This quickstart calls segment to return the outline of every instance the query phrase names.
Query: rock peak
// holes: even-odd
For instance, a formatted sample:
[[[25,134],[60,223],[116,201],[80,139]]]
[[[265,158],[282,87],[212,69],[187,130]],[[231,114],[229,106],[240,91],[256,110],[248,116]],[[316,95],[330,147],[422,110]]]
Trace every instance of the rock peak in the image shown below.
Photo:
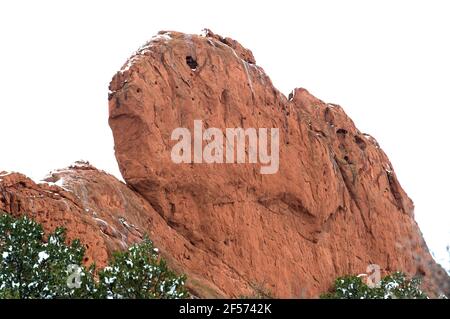
[[[274,86],[262,68],[256,65],[253,54],[236,41],[206,30],[202,36],[171,32],[159,34],[126,71],[117,73],[111,83],[114,93],[109,102],[109,123],[113,132],[117,160],[125,181],[145,199],[172,229],[189,242],[188,254],[168,246],[168,252],[189,275],[202,279],[200,284],[226,296],[246,295],[254,283],[263,284],[278,297],[312,297],[326,291],[337,276],[363,273],[369,264],[378,264],[385,273],[401,270],[411,275],[421,274],[429,288],[441,286],[435,276],[440,271],[429,253],[413,216],[413,203],[401,187],[389,160],[374,139],[362,134],[340,106],[324,102],[303,89],[295,89],[287,100]],[[192,132],[194,120],[201,120],[209,128],[278,128],[280,165],[278,174],[261,176],[255,164],[179,164],[171,161],[171,150],[175,142],[170,138],[175,128],[185,128]]]
[[[87,249],[86,265],[95,262],[100,267],[105,265],[112,252],[140,241],[146,234],[152,239],[172,268],[187,275],[189,288],[196,297],[227,297],[254,296],[263,289],[275,297],[308,298],[326,292],[338,276],[364,274],[370,265],[377,264],[384,274],[399,271],[423,277],[425,289],[433,295],[450,290],[449,277],[430,255],[413,215],[413,203],[401,186],[392,164],[374,138],[361,132],[340,106],[322,101],[304,89],[295,89],[287,98],[274,87],[268,75],[256,64],[252,53],[237,42],[206,30],[202,36],[164,30],[137,50],[114,76],[110,84],[109,105],[109,122],[115,142],[115,154],[126,185],[85,161],[78,161],[66,168],[53,171],[39,184],[19,173],[0,172],[0,210],[16,216],[25,215],[35,218],[48,233],[59,226],[67,227],[69,240],[79,238]],[[256,147],[251,147],[251,133],[239,152],[246,161],[175,162],[171,155],[175,143],[174,132],[193,132],[198,122],[211,132],[223,132],[226,128],[247,129],[259,138],[264,127],[278,131],[279,170],[275,174],[261,175],[257,163],[248,160]],[[195,157],[196,145],[189,152]]]
[[[256,64],[256,61],[253,55],[252,51],[244,47],[237,41],[229,37],[223,37],[219,35],[214,33],[209,29],[205,28],[203,31],[202,35],[208,38],[216,40],[228,46],[233,49],[240,58],[245,61],[252,64]]]

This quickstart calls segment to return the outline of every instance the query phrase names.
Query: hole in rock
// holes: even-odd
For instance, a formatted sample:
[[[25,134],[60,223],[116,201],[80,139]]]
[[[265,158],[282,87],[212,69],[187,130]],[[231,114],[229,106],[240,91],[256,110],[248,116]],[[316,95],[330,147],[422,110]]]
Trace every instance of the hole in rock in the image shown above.
[[[364,140],[358,136],[356,134],[355,137],[355,141],[358,146],[361,150],[365,150],[367,146]]]
[[[186,56],[186,62],[189,67],[193,70],[195,70],[197,68],[198,64],[196,60],[191,56]]]
[[[341,128],[336,131],[337,134],[341,134],[345,135],[349,132],[346,130]]]

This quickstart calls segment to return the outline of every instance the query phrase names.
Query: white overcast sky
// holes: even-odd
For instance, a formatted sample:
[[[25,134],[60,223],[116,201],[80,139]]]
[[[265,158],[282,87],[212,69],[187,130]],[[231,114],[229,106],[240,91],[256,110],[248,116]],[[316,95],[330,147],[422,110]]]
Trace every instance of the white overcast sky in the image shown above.
[[[0,170],[19,171],[39,181],[49,170],[64,167],[78,159],[86,159],[99,168],[120,176],[114,155],[112,135],[107,122],[108,116],[107,92],[110,79],[132,53],[160,30],[173,30],[198,34],[205,26],[222,35],[233,37],[252,50],[259,65],[263,67],[278,88],[286,94],[296,87],[304,87],[321,99],[342,105],[361,131],[373,134],[390,157],[401,183],[416,204],[416,217],[429,245],[440,261],[450,259],[444,248],[450,243],[449,187],[450,59],[450,0],[360,1],[274,1],[128,1],[19,1],[0,1]]]

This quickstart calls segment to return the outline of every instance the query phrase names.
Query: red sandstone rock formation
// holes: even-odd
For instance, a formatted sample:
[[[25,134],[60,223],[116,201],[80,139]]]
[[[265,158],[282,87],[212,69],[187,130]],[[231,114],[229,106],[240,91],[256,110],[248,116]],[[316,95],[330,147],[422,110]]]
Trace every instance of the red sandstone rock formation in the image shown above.
[[[261,285],[281,297],[313,297],[326,290],[337,276],[364,272],[368,264],[378,264],[386,272],[401,270],[413,275],[423,275],[429,288],[438,286],[433,278],[435,266],[413,217],[413,204],[400,185],[389,160],[374,138],[360,132],[340,106],[326,103],[316,98],[303,89],[295,89],[288,99],[274,87],[262,68],[256,64],[252,53],[235,41],[206,31],[205,37],[174,32],[162,32],[137,51],[114,77],[110,85],[109,105],[110,115],[109,122],[114,135],[116,156],[124,179],[135,190],[144,197],[169,227],[190,244],[189,258],[180,254],[176,248],[168,246],[166,253],[173,256],[186,272],[202,278],[204,285],[215,285],[214,291],[225,296],[238,296],[245,293],[252,285]],[[280,168],[277,174],[261,175],[257,164],[176,164],[171,161],[172,131],[179,126],[193,130],[193,120],[203,120],[205,127],[226,128],[280,128]],[[199,260],[195,267],[188,265],[191,259]]]
[[[69,239],[80,238],[87,248],[87,265],[94,261],[103,267],[112,252],[139,241],[147,233],[174,269],[188,275],[188,286],[195,295],[202,297],[234,297],[252,294],[261,287],[277,297],[315,297],[329,288],[336,276],[363,273],[369,264],[379,264],[384,272],[400,270],[424,276],[426,290],[436,293],[448,282],[448,277],[430,256],[413,216],[413,204],[401,187],[387,157],[373,138],[360,132],[339,106],[323,102],[302,89],[297,89],[287,98],[275,88],[261,67],[257,66],[252,53],[234,40],[206,32],[204,37],[173,32],[162,32],[138,51],[114,77],[110,86],[110,124],[114,134],[116,154],[126,184],[84,162],[53,172],[38,184],[18,173],[0,173],[0,209],[16,216],[25,214],[34,218],[49,232],[59,225],[67,228]],[[191,128],[195,119],[202,120],[205,127],[280,128],[280,166],[277,174],[261,175],[259,164],[174,164],[170,157],[172,145],[171,131],[178,127]]]
[[[97,170],[85,163],[80,163],[67,169],[55,171],[45,178],[46,181],[38,184],[21,174],[13,173],[0,177],[0,210],[16,216],[27,215],[42,224],[46,232],[53,231],[57,226],[66,227],[69,240],[80,238],[87,249],[85,262],[89,264],[94,261],[101,267],[105,265],[112,251],[126,248],[129,244],[140,240],[141,233],[132,227],[125,227],[126,223],[132,224],[136,211],[128,208],[126,215],[121,196],[127,195],[126,203],[135,201],[138,196],[128,189],[128,187],[113,177]],[[145,202],[137,204],[141,209],[145,209]],[[126,218],[122,222],[121,218]]]
[[[98,267],[103,268],[114,251],[125,249],[131,244],[140,242],[146,234],[152,239],[172,268],[181,273],[186,272],[190,275],[188,286],[193,293],[200,296],[219,297],[227,294],[212,283],[210,278],[199,277],[204,260],[209,258],[206,252],[196,250],[194,246],[169,226],[147,201],[129,187],[114,177],[93,167],[86,162],[77,162],[70,167],[51,172],[42,182],[38,184],[21,174],[0,172],[0,210],[15,216],[27,215],[42,224],[47,233],[60,226],[67,228],[68,240],[80,239],[87,249],[85,263],[88,265],[95,261]],[[220,273],[228,277],[234,276],[229,270],[219,268],[220,263],[210,267],[211,272]]]

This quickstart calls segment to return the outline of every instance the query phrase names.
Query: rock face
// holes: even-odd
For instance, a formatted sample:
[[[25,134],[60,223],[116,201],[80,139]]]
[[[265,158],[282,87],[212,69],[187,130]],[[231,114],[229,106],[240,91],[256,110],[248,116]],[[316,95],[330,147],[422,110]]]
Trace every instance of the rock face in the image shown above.
[[[110,85],[109,106],[109,122],[114,135],[116,156],[123,176],[127,183],[147,201],[142,218],[161,216],[162,228],[174,235],[172,243],[164,243],[164,253],[192,278],[201,280],[192,286],[203,296],[236,296],[250,294],[255,287],[263,287],[279,297],[314,297],[328,289],[338,275],[364,273],[368,264],[379,264],[383,272],[401,270],[410,274],[424,276],[427,287],[436,291],[447,276],[435,279],[440,267],[435,264],[429,253],[413,216],[413,204],[400,185],[389,160],[374,138],[359,131],[340,106],[323,102],[302,89],[297,89],[287,98],[274,87],[262,68],[256,64],[252,52],[230,38],[224,38],[207,31],[204,36],[189,35],[176,32],[161,32],[137,51],[114,77]],[[175,164],[171,159],[171,151],[176,142],[171,139],[172,130],[181,127],[193,131],[194,120],[202,120],[204,128],[279,128],[279,171],[274,174],[260,174],[260,164]]]
[[[430,256],[413,215],[413,204],[399,184],[390,162],[373,137],[359,131],[338,105],[325,103],[302,89],[296,89],[287,98],[275,88],[250,51],[236,41],[207,31],[203,37],[163,31],[135,53],[114,77],[110,86],[110,125],[114,135],[116,156],[126,184],[84,162],[50,173],[42,183],[36,183],[21,174],[0,172],[0,210],[16,216],[27,215],[42,223],[47,233],[59,226],[67,228],[69,239],[79,238],[87,247],[85,263],[103,267],[113,251],[124,249],[148,234],[172,268],[188,275],[188,287],[196,297],[227,297],[250,296],[265,291],[276,297],[315,297],[328,290],[336,276],[365,273],[369,264],[378,264],[384,273],[399,270],[424,277],[425,289],[433,293],[445,292],[449,287],[449,278]],[[171,156],[172,147],[178,142],[171,139],[174,128],[186,128],[193,132],[194,120],[201,120],[204,128],[217,128],[223,132],[228,128],[277,128],[279,132],[279,170],[271,174],[261,174],[261,163],[173,163]],[[252,150],[248,146],[244,155],[249,156]]]
[[[21,174],[0,172],[0,210],[17,217],[25,215],[42,224],[46,233],[54,231],[56,227],[63,227],[67,229],[68,240],[80,239],[87,249],[84,262],[88,265],[95,261],[96,265],[100,268],[104,267],[114,251],[126,249],[130,244],[140,242],[146,234],[152,239],[172,268],[181,273],[188,271],[190,275],[188,286],[193,293],[199,296],[221,297],[226,294],[209,281],[210,279],[199,277],[202,261],[209,258],[207,252],[196,251],[191,243],[171,228],[144,198],[113,176],[98,170],[86,162],[77,162],[70,167],[51,172],[42,182],[38,184]],[[221,270],[218,264],[210,270],[232,276],[228,270]]]
[[[100,267],[105,266],[111,252],[125,248],[130,244],[141,240],[142,235],[139,230],[134,228],[133,223],[139,221],[144,225],[147,221],[142,219],[145,214],[140,214],[141,210],[146,208],[146,203],[126,186],[113,177],[96,169],[85,163],[79,163],[69,168],[53,172],[46,177],[46,181],[38,184],[21,174],[11,173],[0,178],[0,209],[15,216],[27,215],[42,224],[46,232],[52,231],[57,227],[61,226],[67,229],[68,240],[79,238],[87,249],[85,262],[89,264],[94,261]],[[126,209],[127,215],[123,214]]]

